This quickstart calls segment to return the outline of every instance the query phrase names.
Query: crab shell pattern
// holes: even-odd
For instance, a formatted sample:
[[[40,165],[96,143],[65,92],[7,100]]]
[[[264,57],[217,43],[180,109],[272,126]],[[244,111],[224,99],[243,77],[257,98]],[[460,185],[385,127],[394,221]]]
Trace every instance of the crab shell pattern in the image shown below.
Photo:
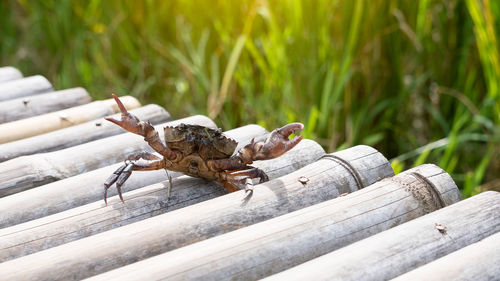
[[[222,159],[230,157],[234,152],[238,143],[234,140],[224,136],[221,130],[216,130],[202,126],[196,125],[191,125],[181,124],[177,126],[168,126],[164,128],[165,142],[170,149],[181,152],[185,156],[196,153],[204,160]]]

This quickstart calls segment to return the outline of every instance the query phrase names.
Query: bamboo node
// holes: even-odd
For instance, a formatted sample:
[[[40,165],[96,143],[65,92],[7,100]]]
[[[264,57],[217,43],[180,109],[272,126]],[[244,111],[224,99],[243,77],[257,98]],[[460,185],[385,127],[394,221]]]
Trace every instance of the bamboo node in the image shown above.
[[[438,195],[436,195],[435,187],[431,186],[427,180],[422,176],[416,173],[408,173],[407,176],[406,177],[400,177],[396,176],[388,179],[387,180],[395,182],[405,189],[405,191],[409,192],[421,205],[422,203],[423,210],[426,214],[444,207],[442,200],[440,200]],[[411,178],[407,177],[408,176],[411,176]],[[414,182],[416,179],[417,183]]]
[[[363,184],[361,177],[355,168],[347,161],[337,156],[330,154],[325,154],[319,159],[329,159],[337,163],[341,166],[345,168],[353,177],[359,190],[365,187]]]

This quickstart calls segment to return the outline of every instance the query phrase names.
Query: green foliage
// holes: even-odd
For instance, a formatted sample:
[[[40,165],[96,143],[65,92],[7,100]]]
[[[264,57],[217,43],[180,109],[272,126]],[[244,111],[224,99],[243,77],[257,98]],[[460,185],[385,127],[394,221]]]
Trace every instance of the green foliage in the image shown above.
[[[197,114],[210,115],[225,129],[255,122],[270,129],[291,121],[306,123],[305,136],[317,140],[329,151],[360,144],[373,145],[392,160],[392,165],[399,171],[425,162],[438,164],[453,176],[467,197],[473,194],[481,183],[491,180],[499,174],[500,134],[500,62],[497,37],[500,26],[500,6],[497,1],[480,0],[410,1],[396,0],[348,1],[328,0],[300,1],[296,0],[188,1],[130,1],[120,0],[62,1],[51,0],[35,1],[0,0],[0,64],[18,66],[26,75],[42,73],[60,89],[83,85],[96,99],[109,98],[111,93],[135,95],[144,103],[159,103],[175,117]]]

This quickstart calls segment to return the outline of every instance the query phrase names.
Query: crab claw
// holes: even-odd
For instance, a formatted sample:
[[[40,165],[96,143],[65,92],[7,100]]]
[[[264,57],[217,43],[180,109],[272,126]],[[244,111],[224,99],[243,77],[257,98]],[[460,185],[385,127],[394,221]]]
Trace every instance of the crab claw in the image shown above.
[[[289,140],[289,136],[292,134],[296,134],[304,128],[304,125],[300,123],[291,123],[273,131],[270,136],[264,143],[260,142],[255,143],[253,148],[254,154],[253,160],[263,160],[275,158],[283,154],[291,149],[295,146],[301,141],[303,137],[298,135]]]
[[[111,122],[116,124],[126,130],[133,133],[141,135],[144,133],[144,127],[140,120],[135,116],[127,111],[127,110],[123,104],[115,94],[112,94],[112,96],[115,100],[122,114],[121,115],[121,120],[117,120],[111,117],[105,117],[104,119]]]

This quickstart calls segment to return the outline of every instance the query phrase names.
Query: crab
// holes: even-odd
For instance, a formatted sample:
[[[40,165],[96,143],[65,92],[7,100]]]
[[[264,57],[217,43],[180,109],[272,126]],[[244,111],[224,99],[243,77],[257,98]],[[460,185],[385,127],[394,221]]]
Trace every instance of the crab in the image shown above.
[[[196,125],[181,124],[177,126],[168,126],[164,128],[165,144],[161,140],[158,133],[149,122],[140,121],[137,117],[128,112],[117,96],[112,94],[122,114],[120,121],[110,117],[104,119],[116,124],[129,132],[143,136],[145,140],[161,157],[148,152],[141,152],[128,156],[125,161],[104,183],[104,201],[107,206],[107,191],[115,182],[120,200],[124,202],[121,187],[130,176],[133,171],[143,171],[164,169],[183,173],[190,176],[218,182],[229,192],[239,191],[241,186],[245,189],[245,199],[253,193],[253,181],[258,179],[260,183],[268,181],[268,177],[264,171],[250,165],[254,161],[272,159],[280,156],[294,147],[302,140],[302,136],[297,134],[305,127],[300,123],[290,123],[278,129],[273,130],[266,140],[258,142],[254,139],[235,153],[238,142],[225,136],[220,129],[216,130],[207,127]],[[296,134],[293,138],[289,138],[292,134]],[[142,159],[146,161],[138,161]]]

